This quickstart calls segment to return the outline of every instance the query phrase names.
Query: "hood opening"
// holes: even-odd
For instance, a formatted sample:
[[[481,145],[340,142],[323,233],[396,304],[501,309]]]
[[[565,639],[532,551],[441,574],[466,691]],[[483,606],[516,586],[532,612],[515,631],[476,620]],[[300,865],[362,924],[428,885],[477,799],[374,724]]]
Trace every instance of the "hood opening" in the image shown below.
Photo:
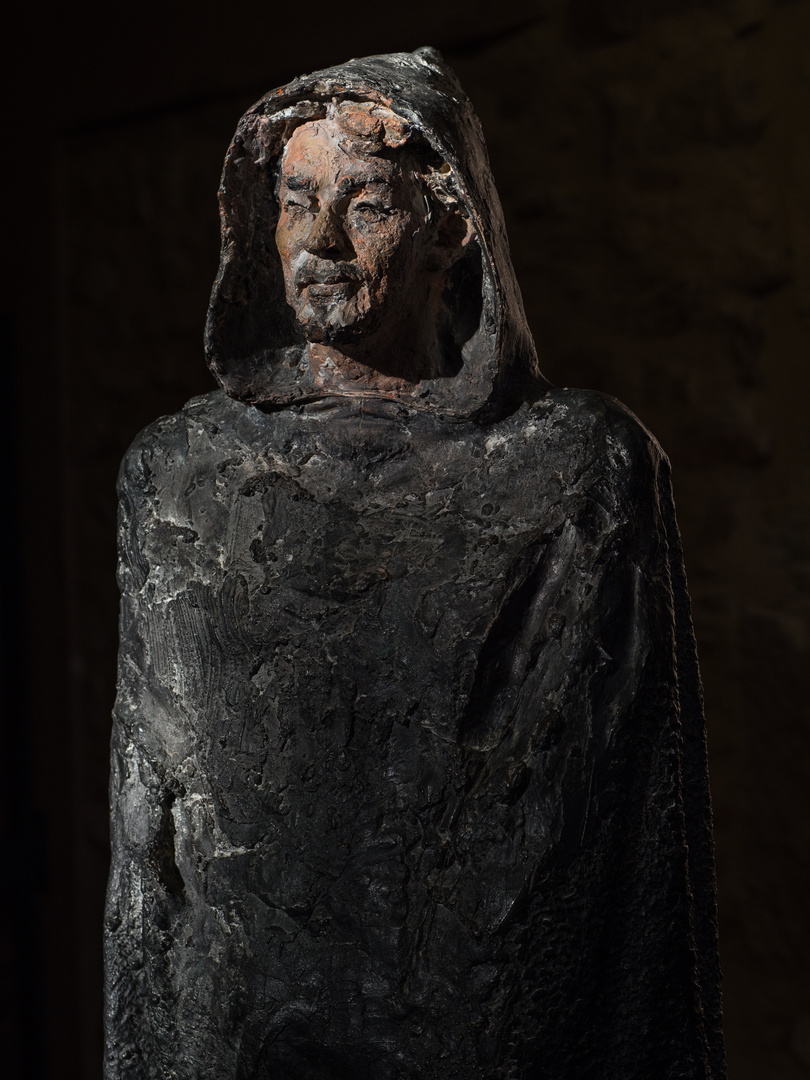
[[[228,395],[269,410],[327,395],[312,385],[305,342],[286,299],[280,259],[274,241],[278,217],[277,176],[281,154],[294,130],[306,122],[324,118],[335,104],[349,101],[385,107],[401,119],[402,141],[440,170],[443,196],[455,200],[471,222],[475,234],[450,272],[444,292],[438,334],[442,349],[441,375],[421,381],[402,401],[452,419],[491,422],[538,396],[547,384],[540,373],[509,254],[501,208],[494,187],[479,122],[452,72],[434,50],[424,49],[412,54],[393,54],[357,60],[300,78],[266,95],[243,116],[227,155],[220,187],[222,247],[219,271],[213,288],[206,329],[206,354],[212,372]]]

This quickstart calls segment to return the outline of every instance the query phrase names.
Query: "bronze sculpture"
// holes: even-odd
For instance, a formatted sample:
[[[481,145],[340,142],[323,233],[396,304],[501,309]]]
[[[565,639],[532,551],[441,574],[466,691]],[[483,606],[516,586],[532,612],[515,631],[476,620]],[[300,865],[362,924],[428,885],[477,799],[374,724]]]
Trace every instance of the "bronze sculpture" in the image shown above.
[[[432,50],[360,60],[298,80],[262,99],[243,119],[227,156],[221,190],[223,249],[205,337],[210,366],[223,387],[146,429],[127,454],[121,473],[122,645],[113,747],[114,860],[108,901],[108,1078],[508,1078],[720,1078],[723,1074],[708,795],[700,688],[666,459],[644,427],[615,401],[593,392],[554,389],[542,377],[525,319],[479,126],[456,80]]]

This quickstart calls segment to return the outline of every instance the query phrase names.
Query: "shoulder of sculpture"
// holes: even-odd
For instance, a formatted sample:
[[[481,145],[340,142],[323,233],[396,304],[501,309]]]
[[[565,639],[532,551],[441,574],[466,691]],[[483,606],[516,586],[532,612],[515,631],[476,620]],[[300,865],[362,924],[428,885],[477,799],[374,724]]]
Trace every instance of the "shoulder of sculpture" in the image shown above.
[[[555,448],[584,462],[589,458],[609,463],[619,470],[637,471],[638,467],[666,462],[666,456],[655,438],[630,409],[614,398],[598,391],[555,387],[546,392],[526,413],[526,423],[541,425]]]
[[[233,403],[220,389],[192,398],[177,413],[160,417],[145,427],[135,438],[122,459],[118,480],[119,491],[134,487],[144,490],[153,485],[156,477],[183,464],[187,458],[192,437],[201,430],[217,432],[226,425]]]

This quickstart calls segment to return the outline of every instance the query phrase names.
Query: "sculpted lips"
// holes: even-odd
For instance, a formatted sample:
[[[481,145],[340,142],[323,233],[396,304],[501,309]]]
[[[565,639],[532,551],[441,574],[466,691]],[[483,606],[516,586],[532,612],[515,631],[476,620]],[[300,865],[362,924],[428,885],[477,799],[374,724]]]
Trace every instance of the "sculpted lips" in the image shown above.
[[[318,283],[311,283],[302,289],[310,299],[323,299],[336,298],[346,296],[353,290],[354,283],[344,280]]]
[[[354,275],[341,268],[335,267],[329,267],[322,270],[314,269],[304,270],[296,277],[295,286],[300,294],[304,294],[307,298],[317,300],[336,299],[348,296],[356,287],[358,283]]]

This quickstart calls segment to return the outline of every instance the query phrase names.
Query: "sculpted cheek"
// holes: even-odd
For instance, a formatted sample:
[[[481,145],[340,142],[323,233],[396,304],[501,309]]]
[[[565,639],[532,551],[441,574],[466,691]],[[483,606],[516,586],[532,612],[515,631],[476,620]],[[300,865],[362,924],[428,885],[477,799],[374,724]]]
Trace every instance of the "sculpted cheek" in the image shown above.
[[[404,285],[404,276],[414,260],[416,246],[413,242],[411,229],[404,223],[396,221],[382,221],[377,223],[376,230],[364,230],[355,234],[353,241],[358,259],[380,290],[385,291]],[[390,280],[379,280],[390,277]]]

